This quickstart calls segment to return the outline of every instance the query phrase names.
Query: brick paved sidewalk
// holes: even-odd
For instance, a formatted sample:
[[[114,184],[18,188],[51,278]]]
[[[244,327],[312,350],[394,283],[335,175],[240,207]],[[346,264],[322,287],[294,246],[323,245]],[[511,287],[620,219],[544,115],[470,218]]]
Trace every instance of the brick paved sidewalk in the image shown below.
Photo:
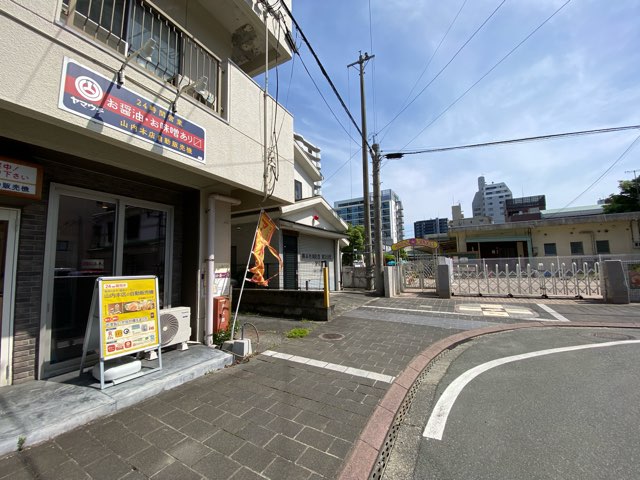
[[[404,321],[390,321],[370,315],[355,315],[371,309],[349,310],[359,306],[394,305],[386,301],[355,293],[346,295],[341,310],[344,314],[327,323],[309,323],[257,317],[242,317],[272,335],[268,346],[276,355],[257,355],[248,362],[210,374],[39,445],[0,459],[0,478],[131,479],[145,478],[162,479],[306,479],[337,478],[354,448],[362,445],[361,435],[370,433],[371,420],[398,390],[397,384],[406,387],[407,366],[421,357],[421,353],[439,341],[477,325],[485,327],[487,318],[466,317],[458,330],[441,318],[440,323],[417,324]],[[303,339],[284,339],[282,334],[293,327],[310,327],[311,333]],[[387,317],[407,320],[391,310]]]

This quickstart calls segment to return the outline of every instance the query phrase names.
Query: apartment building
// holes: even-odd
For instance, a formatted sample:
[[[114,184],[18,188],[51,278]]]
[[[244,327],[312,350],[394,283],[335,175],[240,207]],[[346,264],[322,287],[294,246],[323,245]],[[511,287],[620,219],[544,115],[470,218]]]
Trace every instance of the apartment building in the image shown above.
[[[160,307],[191,306],[192,340],[204,341],[213,320],[212,303],[205,295],[214,282],[213,271],[231,264],[231,215],[235,211],[290,205],[295,201],[293,117],[264,93],[252,77],[291,58],[291,50],[283,35],[291,25],[279,2],[265,13],[259,0],[61,0],[20,2],[0,0],[0,134],[0,158],[3,180],[0,186],[0,252],[3,263],[0,358],[0,385],[47,378],[78,368],[94,285],[99,276],[155,275],[158,279]],[[270,122],[277,107],[280,133],[276,144],[264,139],[264,122]]]
[[[425,238],[433,236],[438,236],[447,235],[448,231],[448,218],[433,218],[435,219],[422,220],[414,222],[414,238]]]
[[[399,196],[391,189],[381,190],[382,226],[383,246],[389,247],[404,238],[404,216],[402,203]],[[363,197],[334,201],[334,208],[340,217],[346,222],[355,226],[364,225],[364,201]],[[370,202],[370,211],[372,238],[373,243],[375,233],[373,203],[373,195],[371,195]]]
[[[473,217],[490,217],[494,223],[498,224],[506,222],[506,200],[512,198],[512,194],[510,190],[504,182],[487,184],[483,175],[478,178],[478,190],[475,194],[472,203]]]

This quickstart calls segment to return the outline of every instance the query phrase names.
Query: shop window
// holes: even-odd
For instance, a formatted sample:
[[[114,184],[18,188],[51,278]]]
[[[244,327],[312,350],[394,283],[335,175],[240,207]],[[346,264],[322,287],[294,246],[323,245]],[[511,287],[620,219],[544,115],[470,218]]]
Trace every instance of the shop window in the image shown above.
[[[544,246],[544,255],[547,256],[553,256],[557,255],[557,252],[556,243],[545,243]]]
[[[596,253],[599,254],[610,254],[610,250],[609,241],[607,240],[597,240],[596,243]]]
[[[132,206],[126,206],[127,217],[125,221],[122,271],[122,275],[155,275],[158,279],[159,288],[161,292],[165,282],[165,262],[167,242],[167,212]],[[161,297],[161,307],[164,303],[162,295]]]
[[[583,242],[570,242],[570,250],[572,255],[584,255],[584,253]]]

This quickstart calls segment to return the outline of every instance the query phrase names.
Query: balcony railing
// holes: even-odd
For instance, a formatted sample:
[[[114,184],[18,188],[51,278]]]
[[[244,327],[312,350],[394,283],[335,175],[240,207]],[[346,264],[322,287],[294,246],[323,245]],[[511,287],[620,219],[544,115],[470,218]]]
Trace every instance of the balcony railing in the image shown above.
[[[212,110],[217,114],[221,114],[220,98],[221,94],[221,60],[176,24],[170,21],[169,17],[162,12],[139,0],[64,0],[61,17],[68,25],[80,30],[95,40],[103,43],[125,55],[137,50],[150,38],[155,39],[157,47],[149,60],[137,58],[136,62],[156,76],[179,88],[204,76],[208,77],[206,91],[185,90],[184,94],[189,95]]]

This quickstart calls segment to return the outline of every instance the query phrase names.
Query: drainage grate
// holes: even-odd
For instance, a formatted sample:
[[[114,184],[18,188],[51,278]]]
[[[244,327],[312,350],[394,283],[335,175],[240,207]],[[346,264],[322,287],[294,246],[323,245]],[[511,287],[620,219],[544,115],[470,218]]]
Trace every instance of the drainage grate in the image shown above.
[[[420,386],[434,365],[447,354],[449,353],[449,350],[444,350],[428,364],[416,379],[412,386],[409,390],[396,415],[388,432],[381,450],[368,480],[377,480],[381,479],[398,435],[398,433],[406,415],[408,412]]]
[[[319,335],[319,338],[325,340],[340,340],[344,339],[345,336],[343,334],[333,333],[327,333]]]

